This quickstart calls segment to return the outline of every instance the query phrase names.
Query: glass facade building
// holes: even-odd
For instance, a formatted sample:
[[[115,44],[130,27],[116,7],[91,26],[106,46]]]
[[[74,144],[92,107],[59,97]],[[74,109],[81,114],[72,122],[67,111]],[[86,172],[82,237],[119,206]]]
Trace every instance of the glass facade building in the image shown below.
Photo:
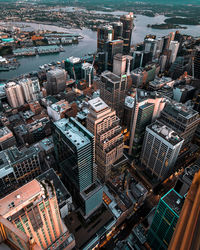
[[[184,201],[184,198],[173,189],[170,190],[170,191],[161,198],[158,205],[150,228],[148,232],[147,240],[153,250],[161,250],[167,249],[175,229]]]

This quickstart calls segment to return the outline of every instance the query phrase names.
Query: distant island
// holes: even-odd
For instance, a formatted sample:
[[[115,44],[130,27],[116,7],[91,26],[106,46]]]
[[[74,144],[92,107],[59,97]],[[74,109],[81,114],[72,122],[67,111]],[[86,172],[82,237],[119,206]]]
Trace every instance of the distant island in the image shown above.
[[[157,29],[187,29],[187,27],[178,25],[179,24],[174,24],[168,23],[170,24],[166,23],[161,23],[163,24],[154,24],[152,25],[148,24],[147,26],[148,28]]]
[[[177,24],[182,25],[180,24],[185,25],[200,25],[200,20],[199,22],[198,18],[185,18],[177,17],[173,17],[171,18],[165,19],[165,21],[164,22],[168,24]]]

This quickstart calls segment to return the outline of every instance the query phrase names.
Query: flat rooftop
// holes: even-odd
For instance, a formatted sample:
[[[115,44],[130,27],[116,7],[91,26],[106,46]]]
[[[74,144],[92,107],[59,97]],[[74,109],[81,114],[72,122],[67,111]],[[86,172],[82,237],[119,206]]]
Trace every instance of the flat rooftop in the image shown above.
[[[189,119],[193,117],[194,116],[198,115],[198,112],[194,110],[190,107],[185,105],[185,104],[174,102],[172,103],[170,103],[166,104],[166,105],[163,111],[167,113],[176,118],[179,116],[181,116],[185,118],[185,119]]]
[[[109,71],[105,71],[107,72],[103,72],[101,76],[108,79],[110,81],[114,83],[120,82],[120,77]]]
[[[15,191],[5,197],[0,200],[0,215],[4,216],[4,215],[8,214],[10,217],[9,212],[12,211],[12,208],[15,208],[15,213],[17,212],[17,208],[20,206],[19,210],[21,209],[21,205],[27,201],[38,195],[41,191],[42,190],[41,187],[40,183],[36,180],[33,180],[31,181]]]
[[[108,106],[100,97],[98,97],[93,99],[87,102],[89,103],[89,104],[95,112],[99,112],[109,107]]]
[[[173,210],[174,213],[178,216],[179,216],[184,202],[184,198],[180,195],[173,189],[171,189],[168,193],[164,195],[161,199],[171,210]]]
[[[69,119],[64,118],[60,120],[53,123],[65,136],[77,149],[79,149],[90,143],[92,138],[94,137],[86,128],[73,118],[69,118]]]
[[[1,129],[0,127],[0,138],[1,138],[6,135],[11,134],[12,136],[12,134],[11,130],[6,127],[2,127]]]
[[[158,121],[155,121],[155,122],[148,126],[147,128],[149,129],[173,145],[175,145],[179,143],[184,140],[176,133],[176,132],[167,126],[162,123]]]
[[[7,154],[7,150],[3,151],[1,151],[0,154],[0,178],[1,178],[13,172],[14,172],[13,168],[10,164],[9,159]]]

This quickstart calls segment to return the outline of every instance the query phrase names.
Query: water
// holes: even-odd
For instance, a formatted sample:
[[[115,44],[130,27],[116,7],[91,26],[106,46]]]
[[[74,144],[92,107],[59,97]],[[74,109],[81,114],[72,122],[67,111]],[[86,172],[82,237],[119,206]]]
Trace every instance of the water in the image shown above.
[[[85,55],[88,53],[96,51],[97,40],[96,42],[97,33],[88,29],[84,28],[82,30],[74,29],[67,29],[60,27],[49,25],[38,24],[32,23],[17,23],[21,25],[30,26],[21,29],[28,30],[33,30],[42,29],[61,32],[78,33],[84,37],[84,39],[80,41],[78,45],[72,45],[64,46],[66,52],[62,52],[59,54],[55,54],[43,55],[32,57],[25,57],[19,58],[20,66],[16,70],[12,70],[8,72],[0,72],[0,79],[10,80],[22,74],[38,70],[40,65],[46,64],[55,61],[61,61],[66,59],[67,57],[74,56],[80,57]],[[145,36],[150,33],[159,36],[163,36],[168,34],[172,31],[176,31],[176,29],[163,30],[159,30],[153,29],[147,27],[148,24],[154,24],[158,23],[159,24],[164,22],[165,16],[161,15],[154,17],[149,17],[141,15],[137,15],[134,22],[135,26],[132,37],[132,43],[135,44],[143,41]],[[200,26],[195,26],[191,25],[185,30],[180,30],[182,33],[194,36],[200,36]],[[104,13],[109,13],[108,11]]]

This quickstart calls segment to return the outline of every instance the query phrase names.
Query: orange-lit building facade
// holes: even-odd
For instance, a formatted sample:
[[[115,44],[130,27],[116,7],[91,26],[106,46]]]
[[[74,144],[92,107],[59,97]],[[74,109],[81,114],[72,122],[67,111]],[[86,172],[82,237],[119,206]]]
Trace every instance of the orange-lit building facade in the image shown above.
[[[61,236],[64,238],[70,236],[66,228],[62,223],[60,216],[59,209],[55,192],[54,188],[51,182],[47,180],[39,182],[37,180],[33,180],[27,184],[8,195],[4,198],[0,200],[0,215],[4,218],[11,222],[21,231],[27,235],[30,239],[34,239],[38,246],[42,249],[51,249],[51,245],[55,242],[58,242],[58,240]],[[71,241],[67,248],[62,249],[71,249],[74,247],[75,243],[71,235]],[[53,247],[54,249],[57,247],[53,246]]]
[[[111,167],[112,164],[123,156],[123,148],[124,144],[123,140],[123,136],[121,133],[121,126],[119,125],[120,121],[118,117],[116,116],[116,112],[111,109],[101,98],[98,97],[89,101],[90,108],[89,106],[90,112],[88,115],[87,122],[87,128],[90,132],[94,134],[95,138],[95,156],[97,167],[98,177],[103,180],[105,180],[109,178]]]
[[[196,249],[194,250],[200,249],[200,170],[195,176],[186,198],[183,206],[181,212],[176,228],[171,241],[168,249],[170,250],[179,249]]]

